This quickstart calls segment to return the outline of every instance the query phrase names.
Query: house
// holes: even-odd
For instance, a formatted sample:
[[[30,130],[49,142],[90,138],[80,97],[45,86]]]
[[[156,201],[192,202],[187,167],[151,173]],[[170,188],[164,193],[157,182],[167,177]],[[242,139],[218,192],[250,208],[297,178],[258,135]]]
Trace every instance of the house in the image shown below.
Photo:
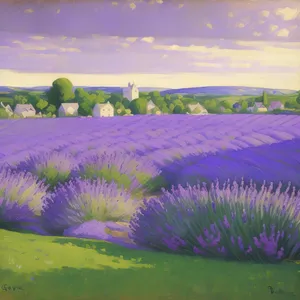
[[[1,105],[5,110],[5,111],[8,115],[10,118],[13,114],[13,111],[11,107],[9,106],[11,105],[7,105],[5,106],[1,101]]]
[[[109,103],[111,102],[106,102],[108,103],[101,104],[97,104],[94,106],[92,114],[93,114],[93,117],[113,117],[114,115],[114,108],[112,104]]]
[[[240,111],[242,107],[240,103],[237,102],[233,104],[232,108],[238,112]]]
[[[284,105],[279,101],[272,101],[269,106],[268,109],[268,111],[279,110],[280,110],[284,109]]]
[[[207,110],[200,104],[198,103],[196,104],[188,104],[188,108],[190,109],[191,113],[191,114],[198,115],[206,115],[208,114]]]
[[[78,110],[79,106],[78,103],[62,103],[59,108],[58,111],[58,115],[59,117],[74,116],[78,116]]]
[[[253,107],[253,111],[254,113],[267,112],[267,108],[262,104],[264,103],[256,102],[255,103]]]
[[[34,117],[36,115],[36,111],[32,105],[30,104],[17,104],[14,110],[14,114],[20,117],[26,118],[29,117]]]
[[[129,99],[127,100],[131,101],[135,99],[139,98],[139,91],[137,87],[134,82],[132,84],[129,82],[127,87],[123,89],[123,97]]]
[[[152,113],[153,109],[157,108],[156,107],[156,105],[152,102],[154,101],[150,100],[147,105],[147,113]]]

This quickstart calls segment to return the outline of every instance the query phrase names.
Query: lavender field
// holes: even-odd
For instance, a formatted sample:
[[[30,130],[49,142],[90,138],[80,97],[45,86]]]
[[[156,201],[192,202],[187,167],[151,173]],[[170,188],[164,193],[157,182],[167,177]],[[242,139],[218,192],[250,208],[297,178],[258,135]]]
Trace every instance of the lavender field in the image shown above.
[[[209,181],[218,178],[222,180],[245,177],[260,181],[290,181],[295,185],[300,186],[300,118],[296,116],[235,115],[215,115],[211,116],[138,116],[126,118],[98,119],[86,118],[58,119],[0,120],[0,163],[15,165],[30,155],[56,151],[71,156],[75,164],[94,154],[105,151],[120,153],[119,165],[127,155],[135,155],[145,161],[149,161],[165,174],[171,184],[183,184],[197,180]],[[155,171],[149,166],[150,173]]]

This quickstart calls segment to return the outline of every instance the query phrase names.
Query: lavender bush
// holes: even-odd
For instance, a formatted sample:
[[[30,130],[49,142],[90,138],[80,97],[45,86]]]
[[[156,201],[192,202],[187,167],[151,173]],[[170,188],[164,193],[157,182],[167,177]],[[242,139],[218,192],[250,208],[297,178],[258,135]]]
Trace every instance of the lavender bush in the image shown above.
[[[40,216],[43,204],[43,200],[46,194],[47,186],[33,175],[29,173],[19,172],[6,168],[0,170],[0,227],[8,229],[25,229],[31,227],[38,222],[39,216]]]
[[[108,183],[104,180],[97,179],[93,181],[89,180],[81,180],[77,178],[67,183],[56,188],[54,192],[46,197],[42,213],[43,225],[51,233],[60,235],[66,229],[72,226],[81,224],[90,220],[95,220],[103,222],[110,221],[118,221],[123,222],[128,221],[136,209],[138,202],[131,198],[130,194],[119,188],[114,182]]]
[[[30,156],[25,160],[17,164],[16,169],[22,171],[26,171],[31,173],[46,181],[50,188],[54,188],[58,183],[63,183],[67,181],[71,178],[72,172],[76,171],[76,164],[73,158],[69,155],[65,153],[61,152],[53,151]]]
[[[267,187],[265,182],[259,191],[253,183],[245,187],[243,181],[240,185],[228,182],[220,189],[218,182],[207,189],[205,185],[201,185],[173,188],[171,192],[164,190],[161,197],[144,202],[144,206],[139,208],[130,221],[131,237],[137,244],[154,248],[162,251],[186,254],[200,255],[210,257],[220,257],[232,259],[272,262],[280,261],[286,258],[293,259],[300,259],[300,239],[299,228],[300,192],[296,193],[295,189],[290,187],[282,193],[280,184],[274,192],[272,183]]]
[[[102,178],[109,182],[115,181],[118,186],[136,194],[136,195],[140,192],[155,190],[159,185],[163,184],[160,176],[160,171],[151,161],[139,156],[135,154],[130,154],[120,151],[106,151],[93,154],[84,159],[79,165],[79,176],[86,179]]]

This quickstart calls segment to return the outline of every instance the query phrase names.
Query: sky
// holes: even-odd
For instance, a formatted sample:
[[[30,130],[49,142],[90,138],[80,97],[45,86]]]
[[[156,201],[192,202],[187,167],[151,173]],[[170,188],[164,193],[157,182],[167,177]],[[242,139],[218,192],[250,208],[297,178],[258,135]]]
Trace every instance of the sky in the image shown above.
[[[135,81],[138,86],[145,87],[176,88],[203,86],[246,86],[300,90],[300,0],[262,0],[258,1],[250,0],[173,0],[129,1],[125,0],[105,1],[75,1],[71,3],[55,1],[24,1],[18,4],[12,4],[7,1],[0,1],[0,86],[49,86],[57,77],[68,77],[76,86],[126,86],[129,81]]]

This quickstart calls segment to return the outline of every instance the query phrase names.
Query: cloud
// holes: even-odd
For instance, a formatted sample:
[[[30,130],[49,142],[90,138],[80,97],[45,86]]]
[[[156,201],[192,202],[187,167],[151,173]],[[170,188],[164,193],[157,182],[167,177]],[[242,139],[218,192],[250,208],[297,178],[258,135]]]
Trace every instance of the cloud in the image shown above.
[[[271,23],[270,28],[271,32],[273,32],[278,29],[278,26],[276,25],[272,25]]]
[[[162,56],[163,60],[164,59],[168,57],[168,56],[169,55],[165,54],[163,55]]]
[[[67,36],[61,36],[61,39],[62,41],[67,39]]]
[[[221,64],[213,63],[201,62],[198,62],[194,63],[195,66],[202,67],[218,68],[222,68],[224,66]]]
[[[58,14],[60,13],[60,9],[58,8],[56,11],[57,15]]]
[[[230,60],[230,64],[237,64],[246,67],[246,64],[259,64],[260,66],[287,67],[300,67],[300,50],[298,46],[293,43],[277,43],[277,46],[272,46],[268,43],[263,41],[259,42],[241,41],[236,41],[236,44],[245,47],[251,47],[251,49],[241,49],[221,48],[217,46],[212,47],[191,45],[190,46],[168,45],[154,45],[153,50],[161,50],[173,52],[182,52],[196,59],[196,63],[200,63],[199,60],[212,60],[217,63],[220,59],[224,64],[224,60]],[[296,48],[283,48],[285,47],[289,47],[290,44]]]
[[[127,48],[130,47],[130,44],[126,43],[122,43],[120,44],[123,48]]]
[[[161,4],[163,4],[163,0],[156,0],[156,3]]]
[[[276,15],[280,15],[283,20],[287,21],[291,20],[296,19],[300,12],[298,8],[294,8],[287,7],[283,8],[278,8],[276,11]]]
[[[284,29],[279,30],[276,35],[279,37],[288,37],[290,32],[288,29],[284,28]]]
[[[0,49],[9,49],[10,47],[6,45],[0,45]]]
[[[241,22],[239,23],[238,24],[237,22],[236,27],[240,28],[244,28],[245,26],[245,24]]]
[[[18,40],[15,40],[11,43],[16,44],[20,45],[24,50],[29,50],[44,51],[48,49],[45,47],[29,44],[24,43]]]
[[[228,65],[232,68],[250,68],[251,66],[251,64],[249,63],[231,63]]]
[[[118,2],[114,2],[116,1],[110,3],[114,6],[117,6],[118,4]]]
[[[60,48],[59,51],[62,52],[78,52],[76,53],[81,52],[81,50],[77,48]]]
[[[207,23],[206,26],[211,29],[213,29],[213,25],[211,23]]]
[[[34,10],[30,8],[29,9],[25,9],[24,12],[24,13],[29,14],[34,12]]]
[[[155,39],[154,37],[145,37],[140,40],[147,43],[153,43]]]
[[[44,36],[30,36],[29,38],[33,40],[43,40],[44,38]]]
[[[184,4],[179,4],[178,7],[179,9],[184,7]]]
[[[263,10],[262,12],[261,10],[261,15],[264,17],[268,18],[270,14],[271,13],[267,10]]]
[[[233,18],[234,16],[233,12],[229,12],[228,15],[229,18]]]
[[[258,37],[262,35],[262,33],[260,32],[254,31],[253,34],[254,36]]]
[[[128,37],[127,36],[126,41],[133,43],[136,42],[138,38],[136,37]]]
[[[129,6],[133,11],[136,7],[136,4],[134,3],[130,3]]]

